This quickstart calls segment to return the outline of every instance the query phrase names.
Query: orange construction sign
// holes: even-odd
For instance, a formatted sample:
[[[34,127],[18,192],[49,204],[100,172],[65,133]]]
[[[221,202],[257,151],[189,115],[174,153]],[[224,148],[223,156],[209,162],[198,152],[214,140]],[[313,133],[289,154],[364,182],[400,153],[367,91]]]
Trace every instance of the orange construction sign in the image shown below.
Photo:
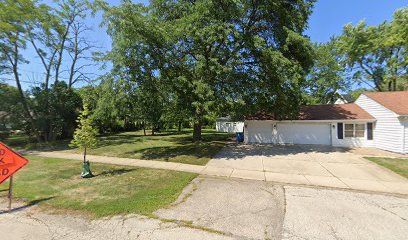
[[[6,180],[16,172],[19,170],[28,163],[28,160],[23,157],[9,148],[4,144],[0,142],[0,184]]]

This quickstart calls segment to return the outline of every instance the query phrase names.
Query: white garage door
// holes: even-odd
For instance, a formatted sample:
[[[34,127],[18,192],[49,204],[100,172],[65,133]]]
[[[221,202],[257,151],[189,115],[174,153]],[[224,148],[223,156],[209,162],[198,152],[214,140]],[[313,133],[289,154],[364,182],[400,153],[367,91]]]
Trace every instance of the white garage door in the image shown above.
[[[277,135],[278,143],[285,144],[283,143],[294,144],[310,144],[331,145],[331,133],[330,124],[324,123],[277,123]]]
[[[272,123],[270,122],[256,121],[252,122],[249,122],[247,127],[248,131],[248,141],[251,143],[274,143],[273,139],[272,128]]]

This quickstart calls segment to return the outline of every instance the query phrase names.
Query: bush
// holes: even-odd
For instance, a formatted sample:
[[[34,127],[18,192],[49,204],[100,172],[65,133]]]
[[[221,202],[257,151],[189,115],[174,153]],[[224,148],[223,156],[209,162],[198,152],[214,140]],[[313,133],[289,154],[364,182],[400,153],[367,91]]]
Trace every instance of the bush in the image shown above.
[[[0,131],[0,140],[4,140],[8,138],[10,135],[10,131]]]

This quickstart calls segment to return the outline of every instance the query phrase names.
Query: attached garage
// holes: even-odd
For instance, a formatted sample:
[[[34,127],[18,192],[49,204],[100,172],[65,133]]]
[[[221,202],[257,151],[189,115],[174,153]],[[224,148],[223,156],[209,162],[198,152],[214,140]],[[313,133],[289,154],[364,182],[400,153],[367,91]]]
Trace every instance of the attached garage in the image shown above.
[[[306,106],[302,108],[297,119],[289,120],[278,120],[272,115],[260,114],[246,118],[244,126],[244,141],[247,143],[261,143],[284,144],[308,144],[351,147],[368,146],[374,141],[368,136],[372,136],[372,130],[365,127],[367,123],[371,123],[376,122],[374,118],[356,104],[333,104],[331,105],[322,105]],[[353,126],[352,130],[343,128],[337,129],[337,125],[342,125]],[[363,126],[361,134],[360,129],[354,130],[354,126]],[[370,131],[371,135],[367,133]]]
[[[248,134],[248,142],[253,143],[263,143],[286,144],[308,144],[331,145],[331,133],[330,124],[326,123],[307,123],[287,122],[265,121],[252,121],[247,123],[247,129],[250,129],[247,134]]]
[[[273,132],[273,126],[271,122],[267,121],[255,121],[257,122],[252,122],[248,123],[248,125],[251,130],[248,137],[249,137],[249,142],[254,143],[276,143]]]
[[[331,145],[331,124],[327,123],[277,123],[276,129],[278,142],[280,144],[312,144],[327,145]]]

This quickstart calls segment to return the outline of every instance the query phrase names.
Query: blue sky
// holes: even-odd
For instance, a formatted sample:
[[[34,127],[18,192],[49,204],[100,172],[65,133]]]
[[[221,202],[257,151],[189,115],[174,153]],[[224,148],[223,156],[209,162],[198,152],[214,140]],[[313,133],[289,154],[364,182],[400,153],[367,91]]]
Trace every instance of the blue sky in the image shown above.
[[[386,20],[388,21],[392,19],[392,15],[397,9],[408,5],[408,0],[318,0],[315,5],[313,12],[309,21],[309,29],[305,32],[311,39],[312,41],[321,42],[325,42],[329,40],[331,36],[341,34],[342,29],[345,24],[350,23],[355,24],[362,20],[366,20],[367,23],[371,25],[376,25]],[[102,40],[104,47],[109,48],[110,42],[104,31],[100,31],[95,35]],[[118,5],[121,0],[107,0],[112,5]],[[132,2],[148,4],[148,0],[142,1],[134,0]],[[93,21],[93,25],[100,21],[98,18],[97,21]]]
[[[366,20],[369,25],[373,25],[378,24],[386,20],[391,20],[393,12],[397,9],[408,5],[408,0],[319,0],[315,5],[313,12],[309,21],[309,28],[305,34],[309,36],[313,42],[325,42],[329,40],[331,36],[340,34],[344,25],[348,23],[355,24],[362,20]],[[94,18],[89,18],[85,21],[93,30],[88,35],[89,40],[93,41],[100,49],[107,51],[110,49],[111,41],[109,37],[106,33],[106,29],[99,26],[103,17],[99,14]],[[37,80],[41,80],[42,70],[39,59],[35,58],[33,52],[27,51],[26,56],[30,63],[26,65],[22,66],[22,78],[24,82],[24,88],[37,85],[30,82]],[[93,72],[98,74],[102,74],[107,70],[101,70],[96,66],[88,68],[87,72]],[[121,0],[108,0],[109,5],[116,5],[120,4]],[[134,0],[135,3],[143,3],[148,4],[148,0],[141,1],[139,0]],[[42,0],[46,3],[52,3],[52,0]],[[12,80],[7,83],[13,84]]]
[[[344,25],[348,23],[356,24],[361,20],[365,20],[370,25],[376,25],[386,20],[388,21],[392,19],[392,15],[397,9],[408,5],[408,0],[318,0],[316,4],[312,15],[309,21],[309,28],[305,33],[310,36],[312,41],[321,42],[325,42],[329,40],[331,36],[340,34]]]

